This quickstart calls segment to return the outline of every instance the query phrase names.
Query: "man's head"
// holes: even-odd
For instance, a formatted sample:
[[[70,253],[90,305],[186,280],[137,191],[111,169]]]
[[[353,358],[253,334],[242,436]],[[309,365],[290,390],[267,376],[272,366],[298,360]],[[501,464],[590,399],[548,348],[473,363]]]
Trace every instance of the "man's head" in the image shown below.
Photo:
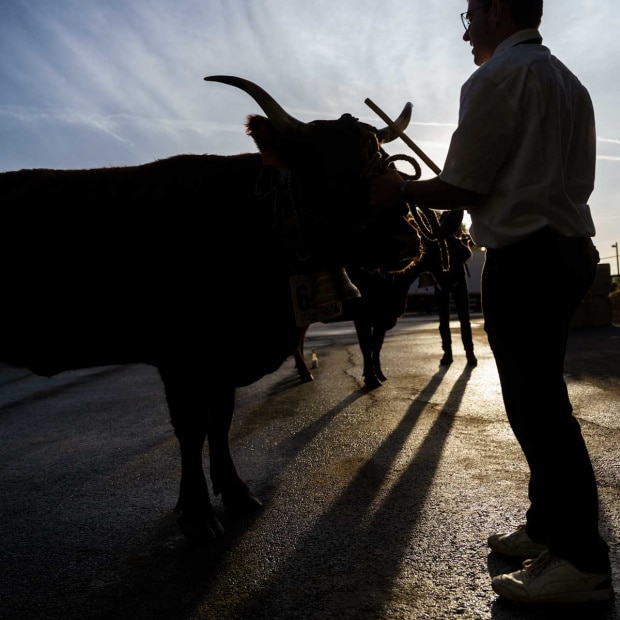
[[[470,42],[473,48],[474,60],[475,64],[479,66],[490,59],[498,44],[513,33],[526,28],[537,28],[541,22],[543,10],[543,0],[468,0],[468,4],[465,21],[469,22],[469,27],[464,34],[463,39]]]

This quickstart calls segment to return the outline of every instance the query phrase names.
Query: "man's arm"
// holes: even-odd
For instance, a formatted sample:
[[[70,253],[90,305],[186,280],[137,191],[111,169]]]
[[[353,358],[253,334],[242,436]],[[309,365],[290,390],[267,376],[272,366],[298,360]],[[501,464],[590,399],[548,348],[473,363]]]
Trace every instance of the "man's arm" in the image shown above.
[[[403,179],[397,171],[390,170],[384,174],[376,177],[372,181],[370,198],[372,206],[389,208],[405,202],[438,210],[469,209],[483,195],[454,186],[444,182],[438,176],[428,180],[412,181],[403,186]]]

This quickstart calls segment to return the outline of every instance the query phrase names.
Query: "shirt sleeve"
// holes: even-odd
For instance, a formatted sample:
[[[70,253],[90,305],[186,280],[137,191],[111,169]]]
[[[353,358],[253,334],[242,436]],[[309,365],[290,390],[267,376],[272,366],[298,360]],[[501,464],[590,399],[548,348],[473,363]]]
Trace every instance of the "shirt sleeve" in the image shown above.
[[[462,87],[461,94],[458,126],[452,136],[444,168],[439,177],[446,183],[482,194],[488,193],[499,171],[509,156],[517,128],[518,116],[516,102],[510,102],[509,92],[483,75],[475,73]]]

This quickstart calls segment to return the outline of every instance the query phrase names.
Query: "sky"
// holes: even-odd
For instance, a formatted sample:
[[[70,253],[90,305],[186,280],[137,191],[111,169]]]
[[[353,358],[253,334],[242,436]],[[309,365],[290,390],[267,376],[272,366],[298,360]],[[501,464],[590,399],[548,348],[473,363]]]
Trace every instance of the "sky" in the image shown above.
[[[230,154],[257,151],[244,126],[247,115],[263,112],[246,93],[226,85],[203,81],[206,75],[227,74],[249,79],[268,91],[291,115],[302,121],[337,118],[346,112],[378,127],[385,123],[364,103],[367,97],[394,119],[408,100],[415,106],[407,134],[439,168],[443,167],[451,134],[456,127],[460,87],[475,69],[469,44],[464,42],[460,13],[467,9],[467,0],[193,0],[0,0],[0,171],[28,168],[83,168],[140,164],[182,153]],[[590,202],[597,230],[595,241],[603,262],[610,263],[612,276],[617,273],[617,250],[611,246],[620,242],[620,39],[620,12],[617,0],[546,0],[541,30],[546,45],[578,76],[593,97],[597,124],[597,181]],[[412,153],[400,139],[386,147],[389,153]],[[423,164],[423,179],[434,173]]]

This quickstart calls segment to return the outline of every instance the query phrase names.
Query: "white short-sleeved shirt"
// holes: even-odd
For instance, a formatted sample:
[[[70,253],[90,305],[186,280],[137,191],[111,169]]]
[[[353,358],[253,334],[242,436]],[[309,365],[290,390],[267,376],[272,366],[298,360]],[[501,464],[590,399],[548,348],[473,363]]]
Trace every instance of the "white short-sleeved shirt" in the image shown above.
[[[596,151],[595,119],[590,96],[576,77],[543,45],[522,42],[540,36],[536,28],[517,32],[499,45],[491,59],[477,69],[462,87],[458,126],[452,137],[441,179],[449,184],[483,194],[483,200],[471,207],[471,235],[478,245],[493,248],[503,247],[526,238],[547,225],[564,236],[593,237],[595,232],[588,201],[594,186]]]

